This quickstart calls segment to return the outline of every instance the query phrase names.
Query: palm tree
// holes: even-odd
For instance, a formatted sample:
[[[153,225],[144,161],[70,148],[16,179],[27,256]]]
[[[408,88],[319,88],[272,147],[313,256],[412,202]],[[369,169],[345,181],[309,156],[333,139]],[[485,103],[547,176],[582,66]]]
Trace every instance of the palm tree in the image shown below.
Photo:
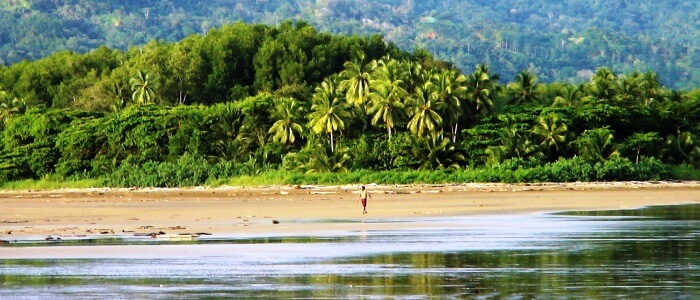
[[[282,98],[277,100],[276,110],[273,115],[277,120],[267,132],[273,134],[273,141],[277,141],[282,144],[295,144],[298,135],[300,135],[303,130],[303,126],[297,122],[296,118],[305,115],[304,110],[299,101],[292,98]]]
[[[3,124],[7,124],[13,116],[13,115],[18,114],[24,113],[26,109],[26,104],[24,100],[21,100],[15,97],[11,98],[7,96],[6,92],[0,90],[0,119]]]
[[[309,116],[309,121],[308,126],[316,134],[324,133],[329,134],[330,140],[331,152],[334,152],[334,139],[333,135],[336,130],[341,130],[345,129],[345,122],[350,116],[347,105],[341,94],[335,77],[331,77],[325,79],[315,90],[313,97],[313,104],[311,108],[312,112]]]
[[[112,96],[113,99],[110,108],[113,112],[117,113],[123,110],[127,105],[128,100],[124,95],[124,90],[118,83],[113,83],[107,87],[107,93]]]
[[[412,150],[414,156],[420,163],[419,169],[428,170],[447,169],[459,169],[460,167],[459,163],[463,162],[465,160],[464,155],[458,152],[454,143],[447,139],[443,139],[436,135],[433,136],[419,139],[418,143]]]
[[[574,143],[578,145],[579,149],[579,155],[585,159],[595,161],[604,161],[612,158],[616,158],[620,156],[620,145],[614,143],[614,137],[613,133],[610,129],[603,127],[605,128],[600,128],[584,131],[578,139]]]
[[[637,72],[633,72],[624,77],[618,78],[615,82],[615,97],[616,103],[627,106],[636,105],[639,101],[640,81],[638,80],[641,75]]]
[[[388,138],[391,139],[392,132],[395,122],[401,119],[404,115],[405,106],[403,100],[408,94],[401,86],[401,81],[399,80],[392,81],[382,80],[375,83],[369,96],[370,104],[368,111],[369,114],[373,114],[372,119],[372,124],[376,126],[376,125],[380,120],[384,122],[387,130]]]
[[[219,116],[211,124],[209,130],[213,144],[213,153],[209,159],[216,160],[222,158],[228,160],[237,162],[242,161],[248,152],[241,130],[243,123],[244,116],[240,110],[236,108],[234,103],[226,103],[224,104],[218,104],[211,109],[221,109],[221,111],[215,115]]]
[[[436,102],[441,103],[442,111],[441,115],[446,117],[450,130],[452,138],[452,142],[456,142],[458,130],[458,123],[463,113],[462,102],[465,97],[466,89],[466,76],[450,69],[445,69],[440,72],[434,73],[432,77],[433,85],[431,98],[436,99]]]
[[[360,52],[356,61],[350,62],[349,61],[344,64],[344,70],[339,75],[343,79],[340,83],[341,88],[347,92],[345,96],[350,105],[357,107],[361,107],[365,102],[370,90],[371,73],[368,69],[371,65],[364,65],[365,54]]]
[[[395,122],[400,120],[405,116],[404,112],[405,108],[404,99],[408,96],[408,92],[405,90],[401,65],[397,60],[392,59],[387,55],[381,59],[372,63],[373,67],[372,78],[373,78],[368,96],[368,105],[367,113],[372,116],[372,124],[376,126],[381,120],[385,125],[390,140],[393,128],[395,128]]]
[[[420,63],[408,60],[405,60],[400,62],[399,66],[400,70],[400,74],[401,78],[405,85],[405,90],[409,91],[414,91],[418,87],[422,86],[429,78],[429,74],[423,67]]]
[[[659,77],[654,71],[649,71],[642,74],[640,78],[641,84],[641,89],[640,94],[643,106],[649,106],[660,101],[664,93],[664,89],[661,84],[661,81]]]
[[[615,83],[617,79],[617,75],[608,67],[602,67],[604,68],[599,68],[591,78],[589,86],[591,90],[590,94],[599,101],[604,101],[608,102],[613,100],[616,96],[615,87]]]
[[[474,105],[475,111],[474,113],[485,112],[490,111],[493,106],[498,90],[497,82],[499,79],[498,75],[490,75],[490,73],[487,65],[478,65],[473,73],[468,76],[465,84],[466,88],[465,94],[470,103]]]
[[[509,84],[508,88],[511,98],[511,103],[516,104],[527,104],[536,103],[539,99],[540,93],[539,89],[543,86],[538,81],[537,76],[526,71],[523,71],[516,76],[515,81]]]
[[[700,140],[698,140],[697,136],[687,131],[679,131],[674,135],[667,135],[666,141],[669,151],[668,156],[668,160],[677,163],[683,163],[692,164],[697,166],[700,161]]]
[[[348,172],[347,165],[351,158],[349,147],[339,147],[335,152],[329,153],[319,144],[310,142],[298,152],[289,153],[284,159],[284,164],[286,168],[290,170],[301,171],[308,173],[335,172]]]
[[[553,100],[551,106],[558,107],[575,106],[579,104],[584,98],[584,94],[580,86],[569,84],[560,84],[557,88],[557,84],[553,83],[554,84],[550,84],[550,88],[555,86],[556,90],[554,93],[555,95]]]
[[[490,163],[499,163],[506,159],[515,158],[521,158],[523,159],[532,157],[540,160],[543,153],[538,151],[537,145],[533,143],[528,134],[522,134],[517,128],[508,128],[501,131],[499,138],[501,144],[497,146],[491,146],[485,151],[488,157],[487,160]]]
[[[563,122],[558,114],[551,113],[544,115],[540,115],[537,120],[537,121],[532,130],[533,134],[540,139],[540,148],[544,150],[548,158],[552,159],[552,153],[560,151],[564,145],[568,128],[566,124]]]
[[[130,82],[132,93],[132,100],[139,104],[149,104],[155,97],[155,89],[157,88],[155,82],[150,80],[149,74],[139,70],[137,73],[136,77],[131,78]]]
[[[418,87],[409,102],[407,109],[407,113],[410,119],[408,123],[408,129],[413,133],[421,137],[424,137],[440,133],[443,120],[438,112],[443,104],[432,99],[431,100],[432,93],[431,91],[433,87],[431,82],[425,82],[422,87]]]

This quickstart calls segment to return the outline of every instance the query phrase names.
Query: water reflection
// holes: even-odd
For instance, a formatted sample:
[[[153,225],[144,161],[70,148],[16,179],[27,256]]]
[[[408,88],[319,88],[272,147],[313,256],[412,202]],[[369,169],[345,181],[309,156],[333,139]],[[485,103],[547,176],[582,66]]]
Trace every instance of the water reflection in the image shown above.
[[[143,245],[114,247],[136,247],[155,252],[168,248],[177,251],[192,251],[196,255],[166,259],[96,259],[0,260],[0,298],[153,298],[157,299],[237,297],[280,298],[388,298],[411,299],[438,296],[442,298],[528,299],[533,298],[592,298],[689,299],[700,296],[700,204],[605,212],[583,212],[549,215],[425,219],[428,229],[415,229],[354,232],[332,237],[277,237],[205,240],[185,245]]]

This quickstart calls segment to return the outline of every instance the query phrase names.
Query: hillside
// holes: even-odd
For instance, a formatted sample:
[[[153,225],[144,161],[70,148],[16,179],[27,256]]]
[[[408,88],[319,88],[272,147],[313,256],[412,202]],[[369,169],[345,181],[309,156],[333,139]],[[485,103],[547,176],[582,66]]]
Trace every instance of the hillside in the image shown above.
[[[240,21],[273,25],[289,19],[306,21],[322,32],[363,35],[376,33],[405,50],[426,49],[439,59],[452,62],[465,72],[478,64],[487,64],[505,80],[512,80],[520,71],[527,70],[535,74],[544,82],[586,82],[598,67],[607,66],[617,73],[654,70],[669,88],[685,89],[700,86],[700,60],[697,55],[700,32],[700,1],[584,0],[551,1],[431,0],[337,0],[295,1],[273,0],[163,1],[11,0],[0,2],[0,63],[7,65],[24,60],[36,60],[61,50],[71,50],[83,54],[102,45],[122,50],[145,44],[151,40],[178,41],[193,34],[204,34],[214,28]]]

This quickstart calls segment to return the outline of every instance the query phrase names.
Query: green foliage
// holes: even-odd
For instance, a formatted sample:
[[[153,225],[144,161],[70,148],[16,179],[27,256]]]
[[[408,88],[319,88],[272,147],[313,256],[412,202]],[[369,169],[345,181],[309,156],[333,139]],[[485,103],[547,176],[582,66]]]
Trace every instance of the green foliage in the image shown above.
[[[677,166],[672,166],[670,169],[670,176],[672,179],[679,180],[696,181],[700,180],[700,170],[692,166],[686,165],[679,165]]]
[[[541,84],[533,72],[523,72],[515,82],[501,84],[484,64],[468,75],[420,50],[410,54],[398,51],[380,38],[342,37],[318,33],[307,24],[286,22],[276,27],[238,23],[172,44],[155,41],[123,53],[103,47],[84,55],[65,52],[34,62],[25,62],[0,70],[0,112],[3,122],[0,150],[0,180],[49,179],[80,180],[103,177],[108,186],[186,186],[232,182],[236,176],[256,177],[275,171],[273,178],[299,182],[335,183],[340,182],[505,182],[655,180],[670,177],[666,164],[697,166],[700,161],[699,91],[672,91],[661,86],[655,72],[618,75],[608,67],[597,70],[589,81],[578,85],[565,83]]]
[[[211,165],[203,158],[190,155],[184,155],[174,162],[156,162],[150,161],[139,165],[135,165],[128,163],[123,164],[113,172],[106,177],[104,183],[107,186],[124,187],[180,187],[197,186],[205,184],[210,180],[221,178],[227,178],[236,175],[236,169],[231,165],[227,163],[222,163]]]

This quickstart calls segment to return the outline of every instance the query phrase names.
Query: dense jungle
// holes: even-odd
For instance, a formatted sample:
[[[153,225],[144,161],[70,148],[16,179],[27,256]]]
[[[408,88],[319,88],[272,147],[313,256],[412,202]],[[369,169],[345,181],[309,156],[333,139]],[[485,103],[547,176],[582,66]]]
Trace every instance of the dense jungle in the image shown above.
[[[611,59],[609,65],[591,66],[586,76],[552,78],[555,67],[542,71],[527,64],[509,71],[474,45],[477,62],[467,68],[465,62],[444,56],[442,51],[426,45],[410,49],[383,32],[331,33],[328,28],[299,20],[275,19],[274,24],[251,23],[244,17],[227,16],[182,34],[165,38],[145,29],[163,22],[156,10],[133,9],[144,17],[142,26],[127,30],[129,10],[124,10],[110,26],[125,35],[123,45],[111,44],[120,39],[101,37],[109,31],[94,25],[93,45],[76,38],[82,49],[43,48],[52,52],[18,60],[0,69],[0,183],[25,180],[84,181],[103,186],[155,186],[159,187],[231,184],[231,178],[253,177],[252,183],[282,183],[291,184],[357,182],[400,183],[427,182],[544,182],[683,179],[696,176],[700,161],[700,92],[694,88],[668,88],[664,77],[650,68],[622,68]],[[82,7],[87,10],[74,16],[83,18],[123,5],[113,1],[4,1],[4,14],[30,18],[43,9],[52,14]],[[237,4],[295,8],[285,1],[212,1],[216,5],[238,8]],[[328,13],[343,4],[365,1],[315,1],[313,11]],[[145,1],[137,3],[191,12],[188,6],[173,6],[180,1]],[[412,12],[429,2],[376,1],[389,7],[413,6]],[[44,28],[71,31],[73,27],[57,22]],[[305,11],[304,1],[296,1],[298,15]],[[504,52],[518,43],[510,42],[497,48]],[[18,46],[9,48],[28,54],[35,53]],[[356,20],[357,13],[338,19]],[[428,25],[420,23],[412,27],[415,31]],[[202,7],[191,7],[191,11],[207,11]],[[181,24],[196,20],[182,17]],[[577,65],[572,58],[562,63]]]

